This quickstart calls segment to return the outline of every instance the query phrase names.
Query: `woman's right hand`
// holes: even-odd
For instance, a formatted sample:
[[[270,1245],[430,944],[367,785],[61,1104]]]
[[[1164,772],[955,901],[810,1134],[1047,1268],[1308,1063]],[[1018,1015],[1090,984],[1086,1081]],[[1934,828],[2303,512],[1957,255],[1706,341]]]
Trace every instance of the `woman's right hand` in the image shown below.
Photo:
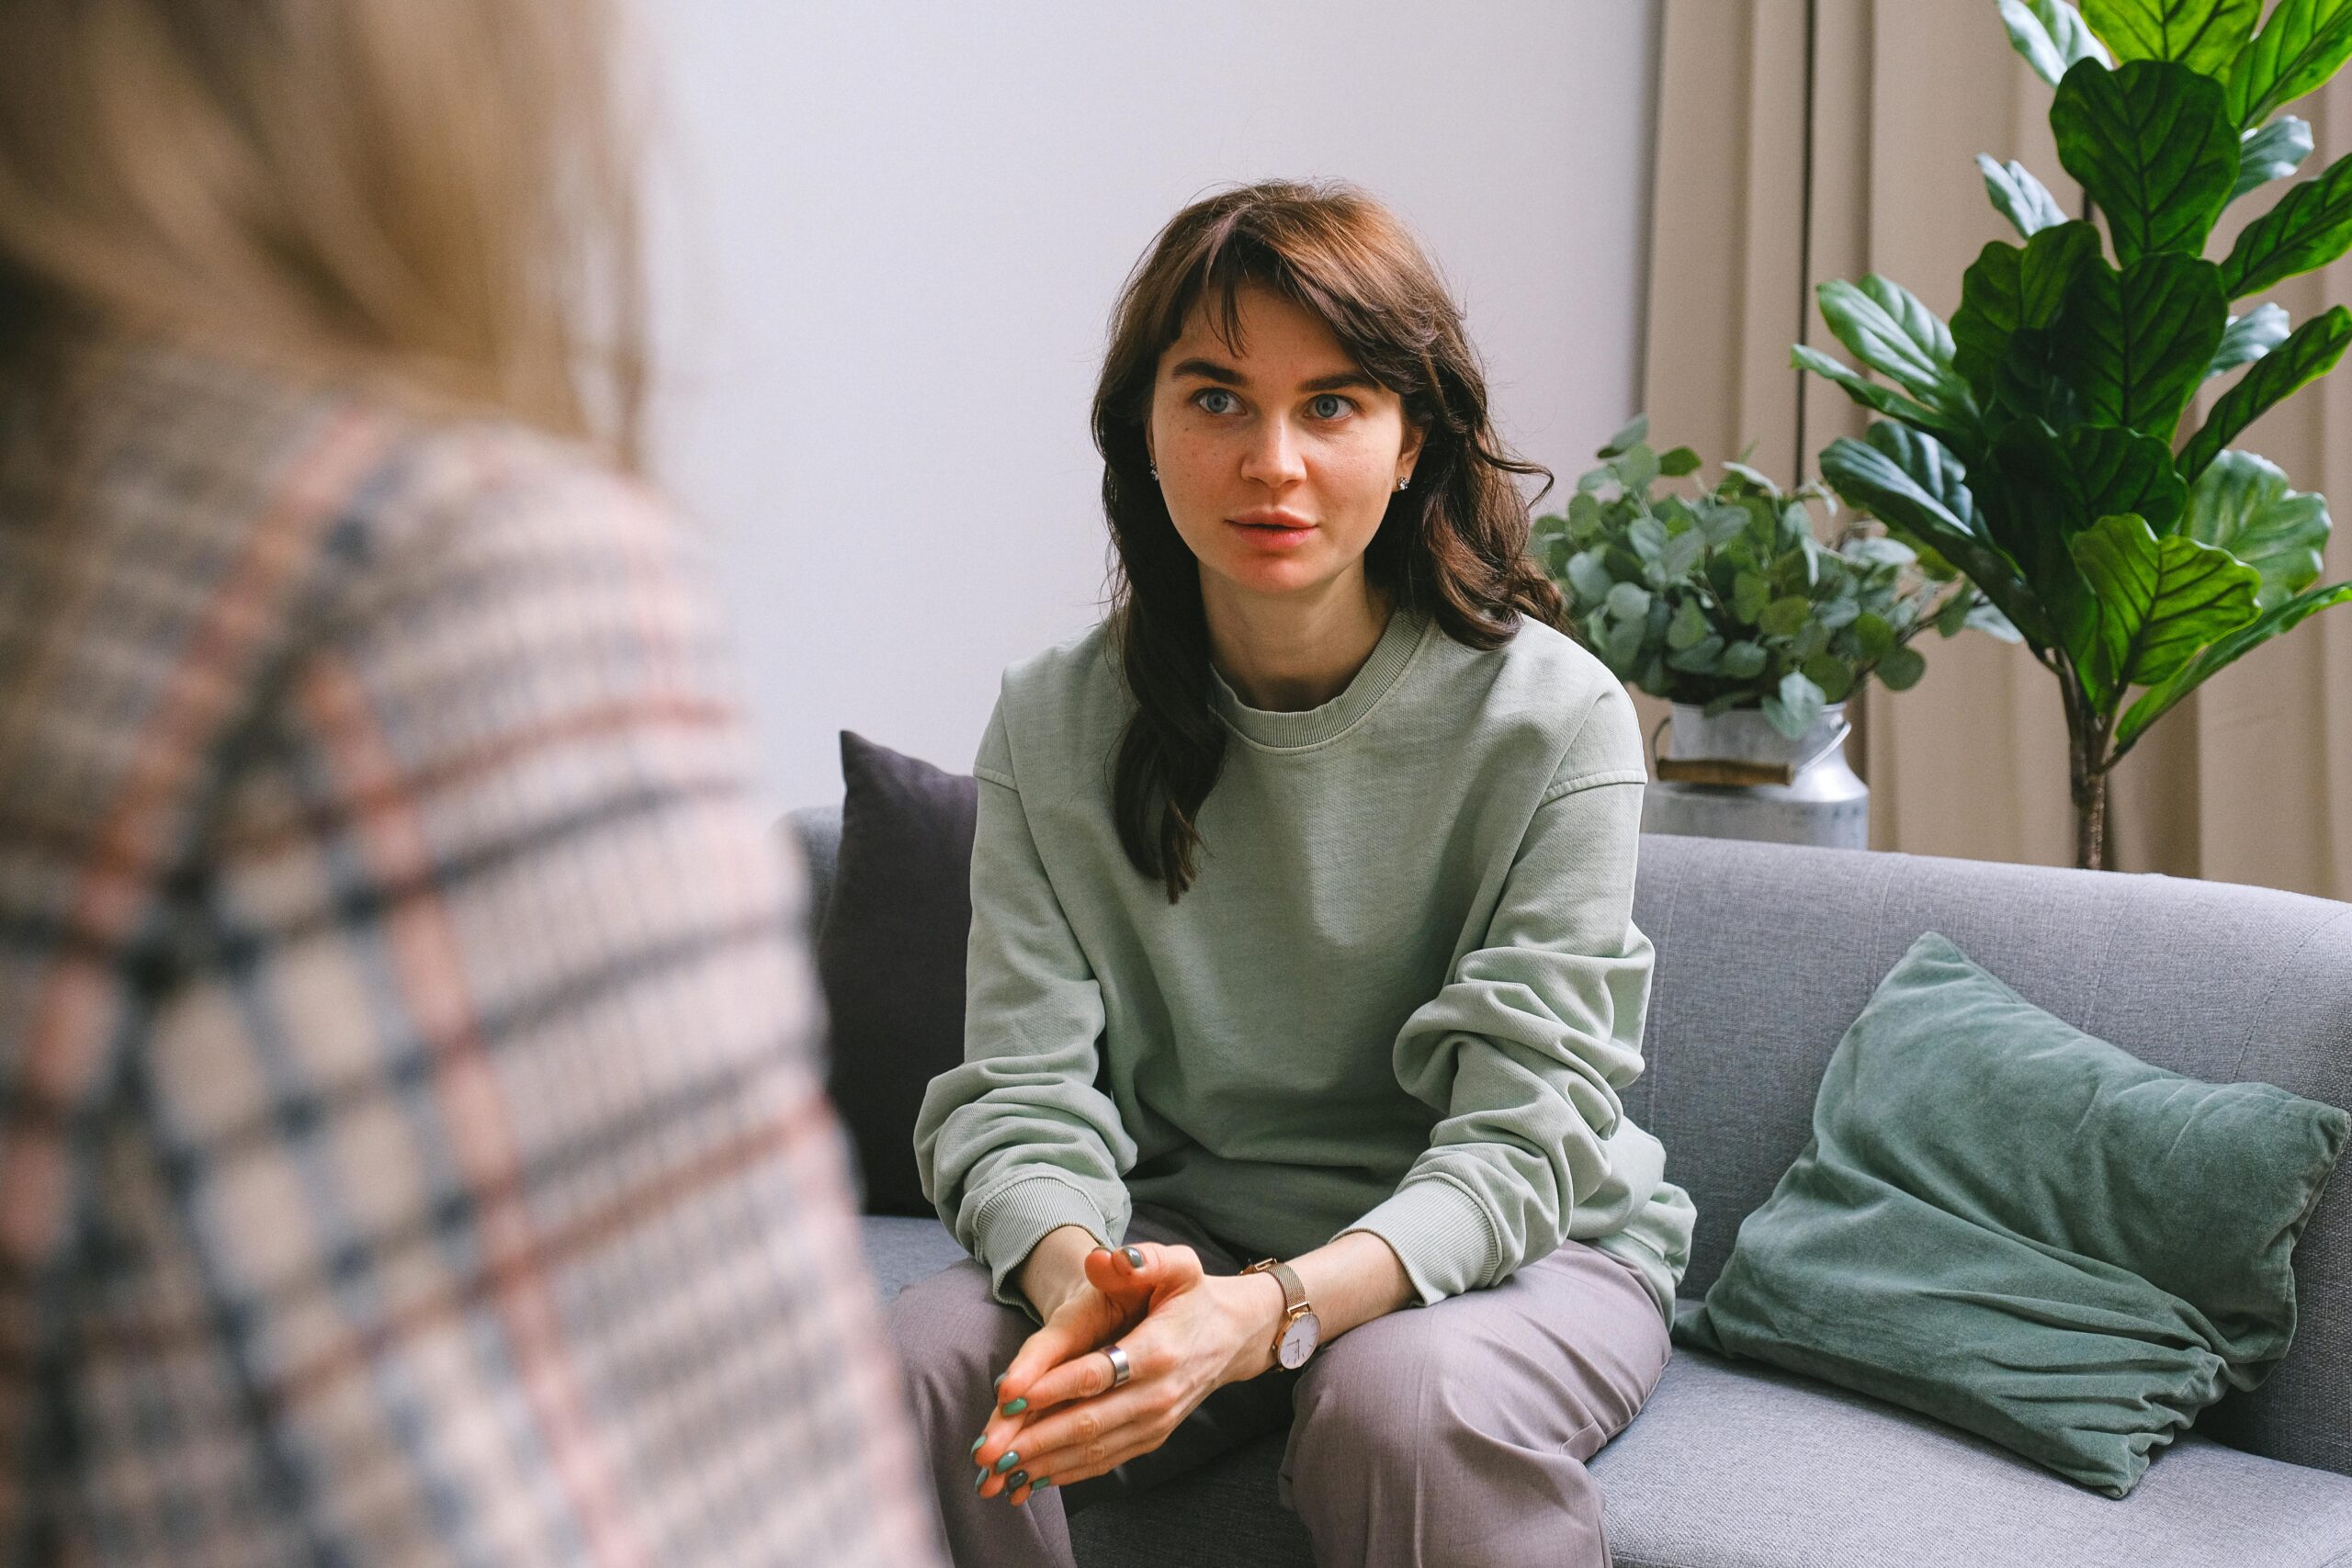
[[[1078,1358],[1101,1351],[1143,1323],[1157,1301],[1196,1285],[1205,1273],[1194,1250],[1186,1245],[1141,1243],[1114,1249],[1097,1247],[1082,1258],[1085,1279],[1046,1316],[1045,1325],[1026,1339],[995,1386],[996,1404],[979,1432],[974,1457],[994,1458],[1009,1446],[1018,1451],[1018,1430],[1053,1405],[1032,1406],[1024,1395],[1045,1374]]]
[[[1002,1404],[1023,1399],[1031,1384],[1051,1369],[1108,1347],[1140,1324],[1159,1300],[1189,1288],[1205,1274],[1195,1251],[1185,1245],[1139,1243],[1116,1248],[1096,1247],[1081,1258],[1084,1278],[1046,1314],[1044,1326],[1025,1341],[999,1382],[1000,1415]]]

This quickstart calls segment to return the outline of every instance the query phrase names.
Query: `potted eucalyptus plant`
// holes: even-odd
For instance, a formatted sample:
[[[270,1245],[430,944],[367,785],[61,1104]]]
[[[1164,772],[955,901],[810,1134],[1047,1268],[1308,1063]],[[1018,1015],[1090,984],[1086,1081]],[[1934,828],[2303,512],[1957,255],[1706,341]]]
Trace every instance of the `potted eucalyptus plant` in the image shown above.
[[[1530,552],[1564,591],[1570,631],[1623,682],[1671,704],[1672,757],[1657,760],[1644,824],[1652,831],[1684,831],[1867,847],[1867,791],[1844,762],[1844,704],[1868,677],[1900,691],[1919,680],[1925,660],[1911,642],[1931,625],[1947,637],[1972,624],[2015,636],[1951,567],[1890,536],[1881,525],[1858,518],[1824,544],[1812,507],[1837,505],[1817,485],[1788,492],[1744,462],[1725,462],[1719,483],[1689,495],[1657,492],[1657,481],[1695,475],[1702,461],[1687,446],[1658,453],[1647,443],[1647,419],[1638,417],[1598,453],[1601,464],[1580,478],[1565,513],[1534,520]]]
[[[2230,444],[2259,415],[2334,366],[2352,338],[2352,313],[2338,304],[2298,325],[2263,293],[2352,249],[2352,155],[2290,186],[2215,261],[2203,251],[2227,206],[2295,173],[2313,146],[2308,124],[2277,110],[2324,84],[2352,54],[2352,6],[2342,0],[2280,0],[2258,28],[2255,0],[1997,0],[2012,44],[2055,90],[2050,116],[2061,163],[2089,197],[2103,225],[2070,218],[2022,164],[1978,158],[1989,196],[2021,242],[1987,243],[1969,267],[1949,327],[1899,285],[1879,276],[1818,286],[1823,318],[1868,374],[1801,344],[1794,364],[1832,379],[1881,420],[1821,453],[1821,473],[1840,496],[1965,576],[2057,679],[2068,728],[2079,865],[2103,866],[2108,777],[2147,729],[2214,673],[2319,611],[2352,599],[2352,581],[2315,587],[2331,524],[2323,497],[2296,491],[2278,466]],[[2234,375],[2205,419],[2183,433],[2191,398],[2210,378]]]

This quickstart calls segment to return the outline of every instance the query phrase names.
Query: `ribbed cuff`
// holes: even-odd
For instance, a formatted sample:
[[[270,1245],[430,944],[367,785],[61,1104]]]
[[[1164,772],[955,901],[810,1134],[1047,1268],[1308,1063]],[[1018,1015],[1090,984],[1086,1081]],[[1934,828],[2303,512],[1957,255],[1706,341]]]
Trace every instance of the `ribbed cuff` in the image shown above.
[[[1490,1279],[1499,1263],[1499,1247],[1485,1209],[1463,1188],[1444,1176],[1435,1174],[1407,1179],[1391,1196],[1339,1234],[1363,1230],[1380,1235],[1396,1251],[1423,1306],[1474,1288]]]
[[[1023,1176],[989,1193],[979,1204],[972,1223],[978,1258],[989,1269],[993,1299],[1028,1314],[1034,1321],[1043,1321],[1011,1280],[1044,1235],[1065,1224],[1081,1226],[1108,1247],[1107,1224],[1091,1201],[1072,1185],[1049,1174]]]

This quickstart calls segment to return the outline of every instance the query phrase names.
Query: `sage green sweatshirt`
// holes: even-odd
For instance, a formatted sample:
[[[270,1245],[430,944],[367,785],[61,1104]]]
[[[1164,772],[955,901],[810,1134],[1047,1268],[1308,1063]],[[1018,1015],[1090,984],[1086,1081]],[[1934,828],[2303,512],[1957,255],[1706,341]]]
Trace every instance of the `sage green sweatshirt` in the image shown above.
[[[1016,1289],[1016,1272],[1042,1235],[1065,1224],[1118,1244],[1136,1201],[1172,1207],[1250,1257],[1294,1258],[1351,1230],[1380,1235],[1401,1260],[1420,1305],[1498,1282],[1572,1236],[1634,1265],[1669,1319],[1695,1212],[1666,1173],[1661,1144],[1625,1116],[1619,1096],[1636,1077],[1654,949],[1631,919],[1645,753],[1630,697],[1597,659],[1533,620],[1491,652],[1454,643],[1427,613],[1398,609],[1344,692],[1304,712],[1253,709],[1212,672],[1213,701],[1230,733],[1221,775],[1201,810],[1197,878],[1176,905],[1126,860],[1114,821],[1110,770],[1132,702],[1102,626],[1011,666],[979,747],[964,1064],[930,1081],[914,1134],[924,1190],[961,1244],[989,1270],[996,1300],[1036,1315]]]

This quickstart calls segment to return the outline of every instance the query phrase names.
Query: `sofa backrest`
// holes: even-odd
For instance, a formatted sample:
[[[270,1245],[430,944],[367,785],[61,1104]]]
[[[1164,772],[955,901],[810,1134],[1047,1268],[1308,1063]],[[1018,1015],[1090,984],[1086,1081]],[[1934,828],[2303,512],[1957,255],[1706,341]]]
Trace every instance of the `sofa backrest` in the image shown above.
[[[2031,1002],[2156,1066],[2206,1080],[2265,1080],[2299,1094],[2352,1109],[2352,905],[2229,884],[1704,839],[1645,836],[1641,844],[1635,919],[1659,950],[1645,1038],[1645,1071],[1625,1096],[1627,1112],[1665,1145],[1668,1176],[1690,1192],[1699,1218],[1682,1295],[1702,1295],[1722,1268],[1742,1219],[1762,1202],[1809,1139],[1812,1104],[1830,1053],[1879,982],[1922,931],[1938,930]],[[2293,1349],[2261,1389],[2226,1397],[2197,1428],[2255,1452],[2352,1474],[2352,1178],[2333,1182],[2296,1250],[2300,1323]],[[820,919],[839,837],[840,809],[818,807],[791,814],[809,869],[811,910]]]

